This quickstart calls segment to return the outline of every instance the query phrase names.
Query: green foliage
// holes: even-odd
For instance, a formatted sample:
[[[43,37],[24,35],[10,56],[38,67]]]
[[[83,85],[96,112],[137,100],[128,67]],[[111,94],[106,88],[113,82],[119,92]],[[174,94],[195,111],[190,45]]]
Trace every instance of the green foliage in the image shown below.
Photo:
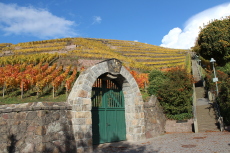
[[[227,74],[230,75],[230,63],[228,63],[223,67],[217,67],[218,70],[222,71]]]
[[[165,74],[164,76],[164,73],[158,70],[152,70],[149,75],[149,85],[147,90],[149,95],[157,95],[157,92],[160,87],[164,82],[167,78]]]
[[[189,119],[193,117],[193,116],[192,112],[188,113],[184,113],[172,115],[170,114],[166,114],[166,117],[170,119],[176,120],[180,120]]]
[[[192,79],[191,74],[187,73],[185,69],[175,68],[165,73],[157,73],[160,75],[156,75],[155,79],[153,77],[152,79],[149,86],[148,91],[150,93],[156,93],[156,97],[157,96],[160,103],[163,108],[166,115],[169,119],[187,119],[192,117],[192,96],[193,92],[192,85]],[[156,74],[156,71],[152,74],[151,78],[155,74]],[[159,77],[161,76],[162,78]]]
[[[154,77],[159,77],[166,78],[166,77],[162,71],[155,69],[151,71],[149,75],[149,82],[150,82],[156,78]]]
[[[215,91],[216,89],[216,85],[213,81],[214,76],[213,71],[206,70],[206,74],[205,79],[206,85],[205,85],[207,90],[211,91]],[[218,85],[220,89],[222,85],[225,84],[228,78],[228,74],[225,73],[219,70],[217,70],[216,73],[216,75],[218,79]]]
[[[229,79],[223,84],[222,85],[220,89],[219,95],[218,96],[217,101],[220,106],[220,112],[223,117],[224,121],[224,122],[226,125],[230,125],[230,110],[229,112],[230,108],[230,81]]]
[[[156,77],[149,83],[149,86],[147,90],[148,90],[148,94],[151,95],[157,95],[159,89],[165,81],[166,79],[167,78],[159,77],[160,76]]]
[[[211,22],[203,28],[201,30],[197,39],[196,44],[192,49],[206,59],[210,59],[214,57],[215,58],[218,65],[224,65],[228,62],[230,61],[230,36],[229,38],[230,32],[230,16],[226,17],[221,20],[215,20]]]
[[[230,80],[228,74],[225,73],[219,70],[217,70],[217,76],[219,81],[218,82],[219,93],[217,99],[217,103],[219,104],[220,108],[220,113],[222,117],[223,115],[224,122],[225,124],[230,125],[230,90]],[[212,71],[207,71],[206,76],[206,84],[207,90],[213,91],[217,90],[216,89],[215,83],[213,83],[212,79],[214,76]],[[224,68],[218,68],[221,69],[226,69]],[[227,66],[226,64],[225,68]]]

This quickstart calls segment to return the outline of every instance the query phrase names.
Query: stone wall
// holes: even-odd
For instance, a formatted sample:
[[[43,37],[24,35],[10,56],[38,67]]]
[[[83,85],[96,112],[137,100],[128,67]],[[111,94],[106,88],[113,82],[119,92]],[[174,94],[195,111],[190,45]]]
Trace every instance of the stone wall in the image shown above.
[[[149,102],[145,102],[144,104],[145,120],[146,138],[152,138],[159,135],[164,134],[165,130],[166,118],[163,112],[163,110],[158,101],[156,96],[151,96]]]
[[[1,105],[0,108],[0,152],[5,152],[31,153],[42,152],[75,152],[76,148],[73,133],[71,117],[70,106],[66,103],[62,102],[58,103],[54,103],[50,102],[49,103],[41,102],[37,102],[35,103],[16,104],[8,105]]]
[[[169,120],[166,121],[165,131],[168,133],[188,133],[193,132],[193,123],[194,123],[193,119],[188,119],[190,120],[186,120],[184,123],[183,121]]]

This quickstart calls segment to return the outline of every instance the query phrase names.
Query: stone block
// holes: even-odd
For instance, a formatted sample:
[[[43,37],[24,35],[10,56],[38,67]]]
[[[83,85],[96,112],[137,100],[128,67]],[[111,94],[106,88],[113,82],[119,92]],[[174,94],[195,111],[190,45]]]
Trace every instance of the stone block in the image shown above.
[[[7,122],[3,120],[0,120],[0,126],[6,126],[7,124]]]
[[[91,105],[91,98],[84,98],[83,100],[83,104],[86,105]]]
[[[77,146],[80,147],[86,148],[87,146],[87,140],[85,139],[79,139],[81,140],[77,140]]]
[[[92,88],[93,87],[88,86],[90,85],[84,84],[82,85],[82,89],[88,92],[91,92]]]
[[[86,121],[86,125],[91,125],[92,123],[92,119],[91,118],[87,118]],[[91,116],[91,115],[90,114],[90,116]]]
[[[91,69],[94,73],[96,75],[96,79],[99,75],[100,76],[101,73],[99,72],[98,67],[92,67]]]
[[[34,126],[28,126],[27,129],[28,132],[33,132],[34,131],[36,127]]]
[[[141,133],[145,133],[146,129],[146,127],[145,126],[141,126]]]
[[[33,153],[34,151],[34,144],[30,143],[26,143],[26,145],[21,151],[21,153]]]
[[[76,134],[76,138],[79,139],[84,139],[84,132],[80,131],[79,130]]]
[[[4,119],[9,119],[9,115],[6,113],[7,114],[3,114],[1,117]]]
[[[73,125],[84,125],[85,123],[85,119],[83,118],[74,118],[76,119],[72,119],[72,121]]]
[[[58,149],[55,145],[55,147],[52,152],[53,153],[60,153],[60,146]]]
[[[128,133],[133,133],[134,132],[134,128],[133,127],[129,127],[128,131],[130,132]]]
[[[52,140],[54,139],[49,136],[51,135],[44,135],[42,138],[42,143],[46,143],[51,141]]]
[[[91,111],[91,105],[82,105],[82,111]]]
[[[90,82],[94,82],[96,77],[97,76],[91,76],[93,75],[89,73],[86,78],[86,80]],[[91,70],[90,72],[92,72]]]
[[[75,112],[75,118],[91,118],[91,112],[82,111],[80,112]]]
[[[14,119],[20,120],[24,120],[26,117],[26,113],[24,112],[19,112],[15,114]]]
[[[5,126],[1,126],[0,129],[0,135],[1,137],[1,133],[6,133],[9,129],[9,128],[6,124]]]
[[[59,120],[60,117],[60,113],[58,112],[54,113],[53,112],[52,118],[55,120]]]
[[[143,132],[140,136],[140,140],[145,140],[146,138],[146,136]]]
[[[85,132],[84,137],[86,139],[91,139],[92,137],[92,131],[87,131],[89,132]]]
[[[42,118],[46,115],[46,111],[42,110],[37,112],[37,116],[40,118]]]
[[[133,135],[131,134],[126,134],[126,137],[127,141],[133,141],[134,139],[133,140]]]
[[[47,143],[45,143],[45,152],[52,152],[53,151],[55,147],[53,143],[49,142]]]
[[[73,110],[76,111],[82,111],[82,105],[78,104],[74,105],[73,106]]]
[[[18,126],[13,125],[12,127],[11,125],[10,132],[10,133],[15,134],[18,132]],[[26,128],[26,127],[25,126],[25,128]]]
[[[92,97],[91,94],[91,90],[89,93],[88,91],[87,98],[91,98]]]
[[[46,127],[44,126],[38,126],[35,131],[35,134],[38,135],[45,135],[46,133]]]
[[[134,126],[138,125],[138,119],[132,119],[132,125]]]
[[[22,121],[14,121],[13,125],[19,125],[21,122]]]
[[[32,120],[37,116],[37,112],[35,111],[31,111],[30,113],[29,111],[26,117],[27,120]]]
[[[41,143],[37,144],[35,147],[35,151],[40,152],[46,151],[45,150],[45,146]]]
[[[15,146],[15,147],[20,148],[21,145],[25,143],[24,140],[25,139],[19,139],[21,140],[17,140]]]
[[[141,133],[141,127],[139,126],[135,128],[134,133]]]
[[[77,95],[78,97],[87,98],[88,92],[85,90],[82,89],[78,91]]]
[[[72,119],[72,114],[73,116],[72,111],[66,111],[66,119],[69,119],[67,120]],[[61,115],[64,116],[64,113]]]
[[[77,149],[77,153],[85,153],[84,150],[84,148],[82,147],[78,147]]]
[[[93,147],[91,146],[93,145],[89,146],[86,148],[84,148],[84,151],[87,153],[92,153],[93,151]]]
[[[9,136],[7,134],[3,133],[2,133],[0,137],[0,141],[1,143],[0,144],[8,141]]]

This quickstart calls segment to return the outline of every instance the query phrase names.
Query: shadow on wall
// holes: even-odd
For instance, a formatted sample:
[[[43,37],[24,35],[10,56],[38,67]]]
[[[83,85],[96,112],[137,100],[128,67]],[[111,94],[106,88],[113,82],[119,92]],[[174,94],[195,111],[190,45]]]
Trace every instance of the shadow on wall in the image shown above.
[[[66,114],[65,110],[61,112],[53,111],[42,111],[42,116],[38,121],[38,115],[30,120],[26,120],[18,122],[19,124],[15,126],[9,126],[7,132],[7,125],[0,130],[5,131],[6,135],[0,135],[0,143],[1,151],[10,153],[21,152],[29,152],[27,153],[38,152],[46,153],[50,152],[69,153],[76,153],[77,151],[76,146],[76,142],[73,133],[72,123],[70,113]],[[27,124],[21,124],[25,122]]]
[[[13,133],[12,135],[8,136],[8,138],[10,142],[10,146],[7,147],[7,149],[8,153],[14,153],[15,151],[15,146],[17,142],[16,137]]]
[[[96,153],[103,152],[107,153],[114,152],[124,152],[128,153],[143,152],[147,152],[156,153],[160,152],[160,148],[157,150],[153,150],[155,149],[148,148],[148,146],[150,143],[151,142],[147,142],[139,143],[137,146],[137,143],[133,143],[125,141],[121,141],[119,142],[107,143],[95,145],[93,147],[93,152]],[[118,139],[118,136],[115,135],[110,139],[114,140]]]
[[[65,138],[59,138],[63,140],[63,145],[60,145],[60,143],[55,143],[47,145],[47,143],[43,143],[43,145],[44,147],[42,152],[45,153],[57,151],[60,153],[76,153],[76,147],[74,139],[72,127],[70,128],[72,129],[68,129],[69,127],[65,125],[62,126],[63,136]],[[7,149],[8,153],[15,153],[16,149],[16,142],[17,144],[18,140],[16,140],[16,135],[12,134],[8,136],[9,146],[7,146]]]
[[[69,120],[69,125],[66,125],[66,123],[62,123],[59,132],[55,132],[47,133],[48,136],[53,138],[54,141],[52,141],[52,139],[47,143],[43,144],[44,148],[44,153],[52,152],[67,153],[76,153],[76,145],[74,137],[73,132],[72,126],[68,126],[73,124],[71,120]]]
[[[54,152],[56,147],[59,153],[76,153],[76,146],[74,138],[72,126],[62,125],[63,137],[64,137],[64,141],[63,145],[61,145],[58,143],[53,143],[53,144],[55,147],[51,149],[52,148],[45,147],[44,152]],[[63,138],[59,138],[62,139],[63,139]],[[69,128],[71,129],[68,129]]]

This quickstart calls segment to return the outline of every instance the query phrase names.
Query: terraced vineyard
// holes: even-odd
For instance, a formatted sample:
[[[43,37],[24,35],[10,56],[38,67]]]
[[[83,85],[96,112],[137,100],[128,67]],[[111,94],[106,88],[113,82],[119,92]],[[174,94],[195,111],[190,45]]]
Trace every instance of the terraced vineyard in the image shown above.
[[[130,41],[116,40],[104,39],[82,38],[65,38],[61,39],[56,39],[40,41],[30,42],[15,44],[0,44],[0,56],[18,55],[22,55],[40,53],[55,53],[62,54],[62,57],[65,56],[65,61],[69,57],[77,59],[98,60],[102,60],[112,58],[117,58],[123,62],[125,66],[136,69],[141,70],[146,70],[166,68],[174,66],[184,66],[185,64],[186,56],[188,51],[184,50],[174,49],[165,48],[153,45],[138,42]],[[84,68],[88,66],[83,64]]]
[[[5,43],[0,44],[0,96],[1,94],[0,101],[7,98],[16,97],[20,99],[25,98],[38,97],[42,97],[48,95],[55,97],[62,95],[66,96],[70,90],[73,83],[76,79],[77,72],[82,70],[99,62],[106,59],[115,58],[119,59],[130,71],[138,83],[140,88],[145,88],[148,79],[148,74],[141,74],[132,70],[136,70],[140,72],[149,71],[153,69],[158,69],[182,66],[186,66],[186,57],[188,60],[188,51],[171,49],[133,41],[112,40],[106,39],[80,38],[64,38],[62,39],[56,39],[40,41],[20,43],[17,44]]]

